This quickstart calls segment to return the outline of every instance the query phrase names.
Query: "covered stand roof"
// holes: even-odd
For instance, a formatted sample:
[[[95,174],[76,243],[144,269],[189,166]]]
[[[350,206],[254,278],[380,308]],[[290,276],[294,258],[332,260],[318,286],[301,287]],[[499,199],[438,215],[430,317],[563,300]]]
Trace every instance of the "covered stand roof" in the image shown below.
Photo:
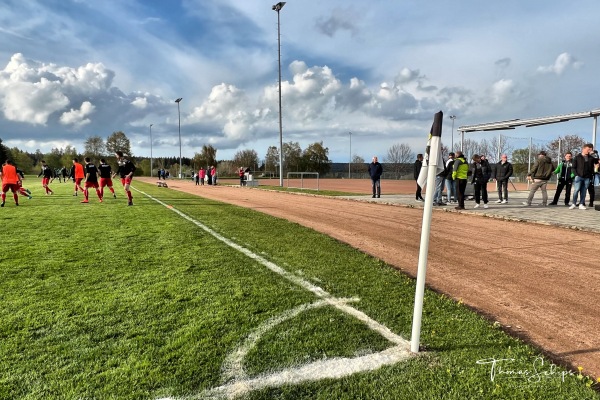
[[[524,119],[517,119],[495,122],[474,125],[460,126],[457,130],[463,132],[488,131],[514,129],[520,126],[530,127],[550,124],[564,122],[576,119],[595,117],[600,116],[600,109],[596,109],[591,111],[552,116],[547,117]]]

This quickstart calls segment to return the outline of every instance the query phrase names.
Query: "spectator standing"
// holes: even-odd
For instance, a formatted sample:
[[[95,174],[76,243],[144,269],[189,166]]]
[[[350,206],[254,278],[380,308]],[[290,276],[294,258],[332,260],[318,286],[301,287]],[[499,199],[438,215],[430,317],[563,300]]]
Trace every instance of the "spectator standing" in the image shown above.
[[[595,199],[595,186],[597,186],[598,170],[599,165],[598,162],[598,150],[593,150],[590,154],[591,158],[592,156],[594,172],[590,180],[590,184],[588,186],[588,192],[590,200],[587,206],[592,207]]]
[[[474,186],[475,204],[474,208],[479,208],[482,199],[484,203],[483,208],[488,208],[487,177],[489,177],[489,164],[486,159],[482,160],[480,155],[475,154],[472,158],[472,162],[470,166],[471,176],[471,182]]]
[[[455,209],[460,210],[464,210],[465,208],[464,202],[468,176],[469,166],[462,152],[463,151],[457,151],[455,157],[453,165],[453,170],[452,177],[456,184],[458,205]]]
[[[206,171],[202,166],[199,171],[200,181],[200,185],[204,185],[205,181],[206,173]]]
[[[527,179],[533,182],[526,202],[522,202],[525,206],[531,206],[534,195],[537,190],[541,188],[542,194],[542,206],[547,206],[547,202],[548,198],[547,193],[547,184],[555,168],[550,157],[547,156],[545,151],[540,151],[536,160],[530,172],[527,176]]]
[[[240,187],[245,186],[245,175],[244,168],[242,167],[240,167],[238,172],[240,181]]]
[[[569,204],[571,197],[571,191],[573,179],[574,175],[572,169],[573,164],[572,161],[572,152],[567,152],[564,159],[557,167],[553,173],[558,175],[558,182],[554,198],[550,205],[557,205],[561,194],[563,189],[565,189],[565,195],[564,202],[565,206],[569,206]]]
[[[579,203],[579,209],[586,209],[585,204],[585,198],[586,192],[594,173],[594,161],[591,153],[594,146],[590,143],[583,145],[581,153],[574,157],[572,170],[574,174],[574,192],[570,209],[574,209]]]
[[[217,185],[217,171],[215,166],[213,166],[212,165],[210,174],[211,172],[212,185]]]
[[[455,203],[457,198],[456,195],[456,186],[455,182],[452,177],[455,153],[451,152],[448,157],[449,157],[445,165],[445,182],[447,198],[447,202],[450,204]]]
[[[434,200],[433,205],[436,206],[442,206],[446,205],[443,201],[443,197],[442,195],[444,187],[446,172],[445,167],[441,172],[436,175],[435,186]]]
[[[501,155],[501,160],[497,163],[493,172],[493,178],[497,185],[498,195],[498,199],[495,203],[504,204],[508,203],[508,187],[509,179],[513,174],[513,168],[512,163],[508,162],[506,153]]]
[[[368,170],[372,183],[372,197],[375,198],[375,197],[380,198],[381,190],[381,186],[380,182],[381,176],[383,172],[382,165],[378,161],[378,157],[374,156],[372,159],[372,163],[369,165]]]
[[[423,161],[423,154],[417,154],[417,158],[414,164],[414,177],[416,184],[416,189],[415,200],[420,202],[424,200],[421,193],[422,192],[422,188],[421,187],[418,183],[418,178],[422,167]]]

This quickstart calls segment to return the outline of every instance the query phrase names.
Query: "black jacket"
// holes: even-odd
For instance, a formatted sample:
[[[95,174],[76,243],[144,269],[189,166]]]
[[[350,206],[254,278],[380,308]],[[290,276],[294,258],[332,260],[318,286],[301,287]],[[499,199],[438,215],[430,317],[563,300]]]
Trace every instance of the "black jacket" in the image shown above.
[[[382,165],[378,162],[374,163],[372,162],[369,166],[368,171],[372,180],[379,180],[383,172]]]
[[[421,168],[422,168],[422,161],[418,160],[416,160],[414,164],[414,179],[417,180],[419,176]]]
[[[588,161],[586,162],[584,157],[581,153],[574,157],[573,162],[572,172],[577,176],[584,178],[592,178],[594,174],[594,164],[598,164],[598,160],[590,155],[588,157]]]
[[[493,178],[499,181],[505,180],[512,176],[513,174],[513,167],[511,163],[507,161],[506,163],[498,162],[495,166]]]

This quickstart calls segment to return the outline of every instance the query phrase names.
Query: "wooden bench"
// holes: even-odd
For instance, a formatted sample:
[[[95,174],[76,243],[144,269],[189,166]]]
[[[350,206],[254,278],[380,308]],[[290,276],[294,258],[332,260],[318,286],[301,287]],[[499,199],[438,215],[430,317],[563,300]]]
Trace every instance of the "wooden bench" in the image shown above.
[[[158,187],[163,187],[168,188],[168,187],[167,183],[162,181],[158,181],[157,184]]]

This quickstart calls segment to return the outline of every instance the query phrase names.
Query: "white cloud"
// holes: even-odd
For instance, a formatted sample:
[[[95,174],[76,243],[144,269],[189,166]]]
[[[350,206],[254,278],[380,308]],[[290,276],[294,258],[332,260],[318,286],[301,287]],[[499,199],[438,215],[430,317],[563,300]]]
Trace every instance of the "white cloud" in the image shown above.
[[[492,104],[497,105],[503,104],[513,97],[515,93],[515,85],[513,81],[509,79],[502,79],[492,84],[491,89],[490,97]]]
[[[568,68],[578,69],[584,64],[578,61],[570,54],[565,52],[560,54],[555,60],[554,64],[547,66],[541,66],[537,68],[537,71],[541,73],[553,73],[557,75],[563,74]]]
[[[148,102],[147,98],[143,97],[137,97],[130,103],[137,108],[142,109],[146,109],[148,106]]]
[[[60,118],[60,123],[64,125],[72,125],[77,128],[80,128],[90,123],[91,121],[87,116],[91,115],[95,110],[95,106],[89,102],[85,100],[82,104],[79,110],[73,109],[69,111],[62,114]]]

